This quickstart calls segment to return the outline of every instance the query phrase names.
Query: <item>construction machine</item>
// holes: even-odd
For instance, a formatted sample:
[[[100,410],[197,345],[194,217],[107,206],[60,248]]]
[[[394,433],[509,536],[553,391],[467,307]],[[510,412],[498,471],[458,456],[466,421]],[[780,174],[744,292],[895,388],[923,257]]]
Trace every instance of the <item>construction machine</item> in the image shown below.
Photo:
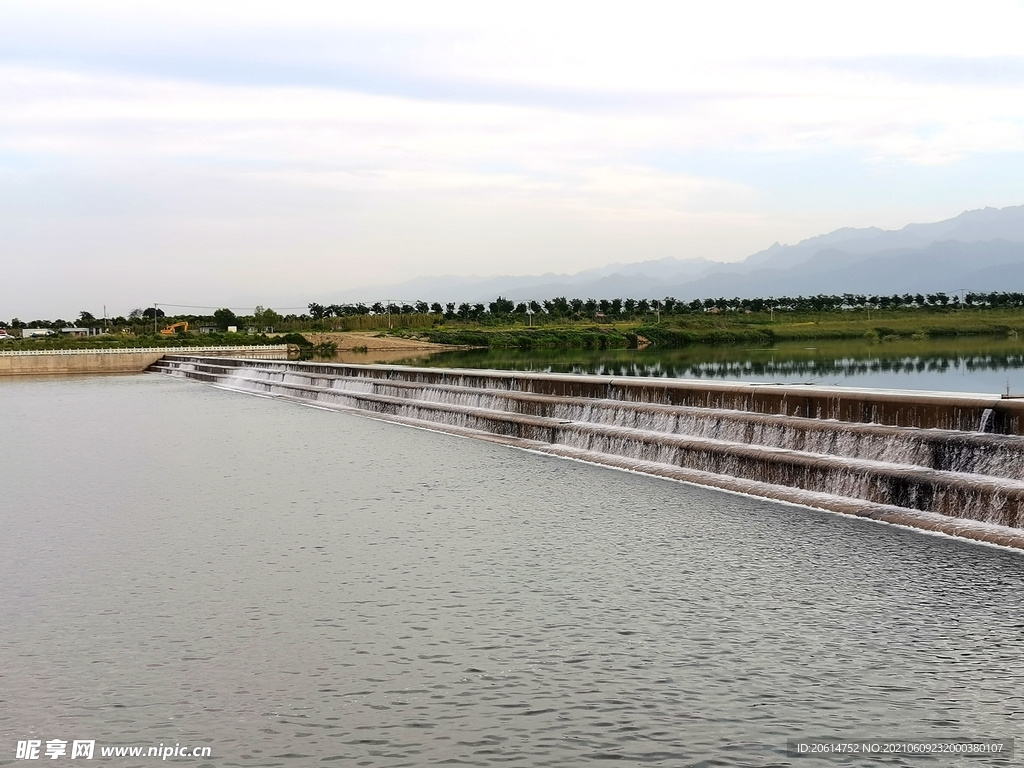
[[[184,333],[188,333],[188,322],[182,322],[174,323],[160,330],[160,334],[170,336],[179,332]]]

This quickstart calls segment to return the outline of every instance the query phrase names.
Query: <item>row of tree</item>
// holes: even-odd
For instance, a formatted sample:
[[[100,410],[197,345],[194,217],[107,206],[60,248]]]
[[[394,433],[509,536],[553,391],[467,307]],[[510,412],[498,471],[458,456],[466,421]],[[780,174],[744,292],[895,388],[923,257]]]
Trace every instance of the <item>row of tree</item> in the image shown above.
[[[538,315],[551,318],[580,319],[601,318],[632,319],[650,316],[732,312],[827,312],[851,310],[997,308],[1024,308],[1024,293],[1014,292],[966,293],[961,297],[940,292],[932,294],[875,295],[853,294],[823,294],[808,296],[756,298],[724,297],[682,301],[669,296],[662,299],[587,299],[559,297],[545,301],[514,302],[501,296],[491,303],[387,302],[344,304],[309,303],[307,315],[282,315],[270,308],[256,307],[252,315],[239,315],[227,308],[218,309],[210,315],[176,315],[174,320],[186,320],[195,325],[207,324],[225,330],[230,327],[254,328],[258,331],[288,329],[295,323],[322,322],[330,318],[342,318],[366,315],[428,315],[453,320],[479,320],[484,318]],[[163,308],[135,309],[125,317],[99,318],[86,311],[81,312],[78,320],[71,322],[63,319],[23,322],[15,317],[9,325],[0,322],[0,326],[23,328],[101,327],[145,332],[156,320],[167,317]]]
[[[53,320],[33,320],[26,323],[15,317],[9,325],[0,321],[0,326],[17,329],[28,328],[43,328],[58,330],[69,327],[96,328],[137,332],[152,331],[154,321],[184,320],[197,327],[206,325],[224,331],[233,326],[240,329],[255,327],[260,331],[275,329],[282,325],[284,318],[271,308],[256,307],[252,315],[239,315],[227,307],[218,309],[209,315],[176,315],[170,318],[162,308],[150,307],[145,309],[139,308],[133,310],[126,316],[98,318],[88,311],[80,311],[78,320],[70,321],[60,318]],[[289,315],[293,320],[299,316]]]
[[[962,297],[939,292],[932,294],[875,295],[853,294],[758,298],[723,297],[684,301],[669,297],[662,299],[569,299],[561,297],[543,301],[516,302],[500,297],[486,305],[482,303],[428,303],[424,301],[410,303],[340,304],[309,304],[309,317],[315,320],[363,315],[400,314],[431,314],[451,319],[475,320],[487,314],[495,316],[538,314],[563,318],[609,317],[629,319],[654,313],[671,315],[709,312],[838,311],[858,309],[1024,307],[1024,293],[967,293]]]

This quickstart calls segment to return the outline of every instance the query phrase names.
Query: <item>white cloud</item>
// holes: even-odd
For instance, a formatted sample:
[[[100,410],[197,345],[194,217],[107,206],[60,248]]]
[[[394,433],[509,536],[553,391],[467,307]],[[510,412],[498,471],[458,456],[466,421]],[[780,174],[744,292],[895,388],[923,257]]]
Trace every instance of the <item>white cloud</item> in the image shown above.
[[[282,285],[275,259],[300,263],[323,272],[342,262],[348,278],[370,283],[416,272],[575,270],[597,261],[688,254],[734,259],[768,243],[816,233],[817,227],[857,223],[878,204],[838,193],[827,168],[794,180],[834,203],[828,216],[808,213],[722,162],[720,158],[839,158],[896,179],[914,167],[952,167],[975,155],[1024,151],[1024,65],[1016,35],[1024,16],[1020,3],[992,3],[968,16],[935,4],[647,4],[624,6],[541,4],[388,4],[272,3],[14,3],[5,9],[8,48],[19,52],[0,60],[0,170],[12,200],[2,225],[11,246],[63,265],[88,252],[93,271],[103,267],[102,253],[144,251],[144,259],[166,259],[168,248],[145,237],[146,228],[170,233],[215,274],[230,274],[245,253],[256,288]],[[959,77],[953,57],[981,57],[1006,77]],[[977,206],[1001,201],[958,197],[951,190],[948,205]],[[906,65],[907,57],[927,57],[927,76]],[[45,279],[22,259],[18,267],[29,282]],[[46,235],[26,228],[30,219],[51,223]],[[927,210],[931,203],[908,198],[906,212]]]

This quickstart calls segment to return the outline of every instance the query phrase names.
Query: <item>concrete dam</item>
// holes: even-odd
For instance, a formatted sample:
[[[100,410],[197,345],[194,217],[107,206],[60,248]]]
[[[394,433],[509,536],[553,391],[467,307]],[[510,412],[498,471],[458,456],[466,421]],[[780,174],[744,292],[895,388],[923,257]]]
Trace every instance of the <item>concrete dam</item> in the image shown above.
[[[509,445],[564,457],[1024,550],[1024,400],[991,396],[868,390],[822,386],[751,384],[494,371],[215,358],[172,354],[154,363],[148,370],[231,389]]]

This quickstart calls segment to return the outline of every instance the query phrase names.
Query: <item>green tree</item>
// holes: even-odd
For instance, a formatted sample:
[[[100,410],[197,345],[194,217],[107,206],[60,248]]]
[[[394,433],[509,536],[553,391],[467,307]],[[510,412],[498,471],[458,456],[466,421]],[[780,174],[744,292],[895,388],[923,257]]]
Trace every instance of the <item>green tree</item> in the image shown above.
[[[563,296],[554,298],[551,303],[551,313],[560,317],[564,317],[570,315],[570,305],[566,297]]]
[[[282,319],[279,313],[270,308],[265,308],[261,306],[257,306],[254,311],[254,322],[260,332],[266,328],[274,328],[280,326]]]
[[[238,320],[234,312],[228,308],[221,308],[216,310],[213,314],[214,321],[222,330],[226,330],[230,326],[237,326]]]
[[[506,315],[512,313],[515,307],[513,302],[500,296],[495,301],[490,303],[489,308],[492,315]]]

